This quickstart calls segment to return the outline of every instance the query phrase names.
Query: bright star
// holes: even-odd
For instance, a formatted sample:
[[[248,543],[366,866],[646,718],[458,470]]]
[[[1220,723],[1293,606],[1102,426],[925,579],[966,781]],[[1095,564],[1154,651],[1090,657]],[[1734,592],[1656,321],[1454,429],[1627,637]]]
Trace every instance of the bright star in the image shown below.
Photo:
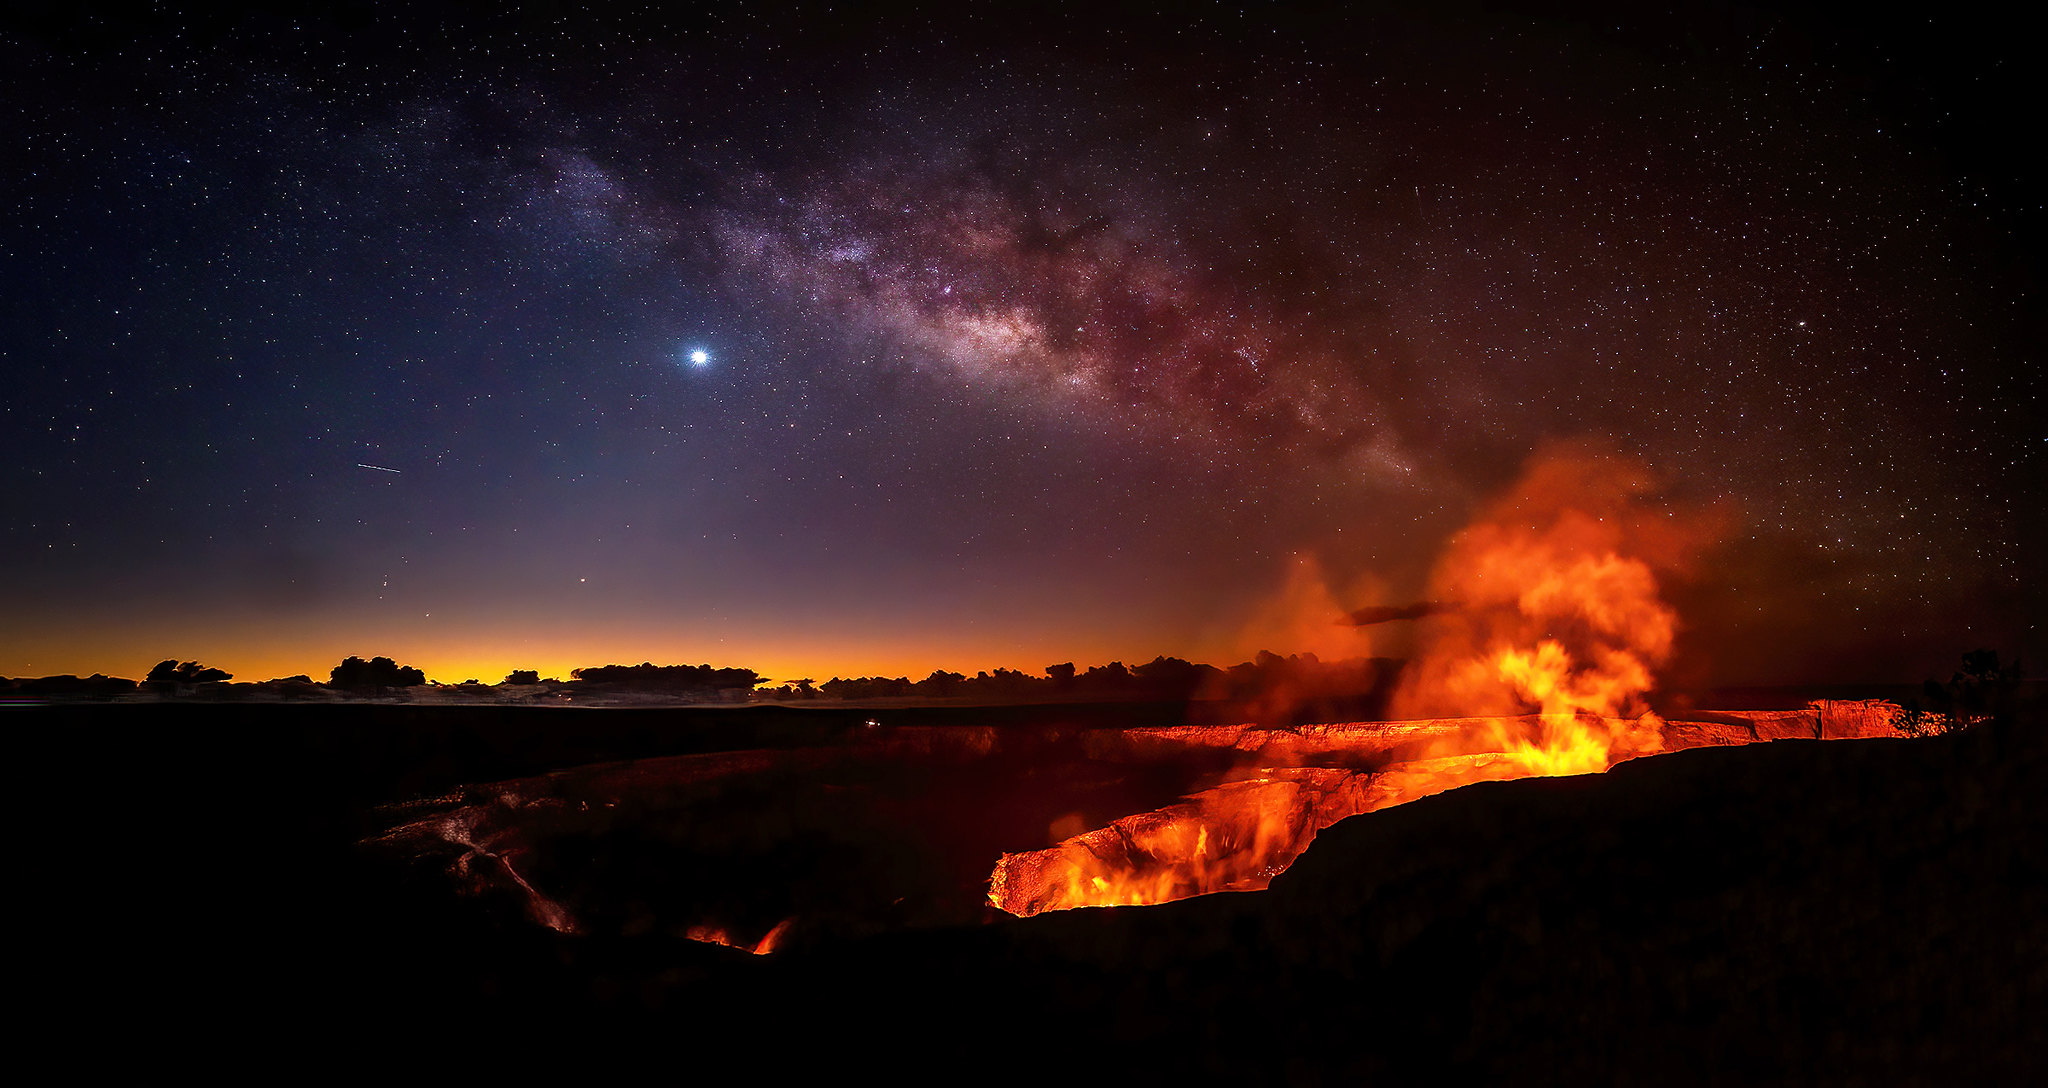
[[[710,354],[705,350],[700,348],[690,350],[687,356],[690,363],[695,366],[701,367],[707,365],[710,360]]]

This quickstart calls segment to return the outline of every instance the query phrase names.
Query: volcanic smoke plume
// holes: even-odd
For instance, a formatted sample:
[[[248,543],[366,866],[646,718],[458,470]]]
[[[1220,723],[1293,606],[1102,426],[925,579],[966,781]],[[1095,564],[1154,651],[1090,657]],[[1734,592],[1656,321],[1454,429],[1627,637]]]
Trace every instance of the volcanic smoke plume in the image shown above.
[[[1654,479],[1638,461],[1564,450],[1535,458],[1515,487],[1451,540],[1431,575],[1430,596],[1460,604],[1423,625],[1421,646],[1390,708],[1395,719],[1453,716],[1494,719],[1536,711],[1542,736],[1489,736],[1550,774],[1605,770],[1614,760],[1656,748],[1656,724],[1644,701],[1671,654],[1679,617],[1660,595],[1660,580],[1684,573],[1717,532],[1716,516],[1652,504]],[[1587,720],[1633,719],[1638,726],[1604,738]]]
[[[1654,504],[1652,476],[1636,461],[1564,450],[1537,457],[1514,488],[1450,541],[1430,579],[1430,605],[1412,610],[1425,624],[1419,653],[1396,695],[1392,717],[1416,720],[1406,749],[1377,744],[1334,766],[1281,772],[1255,763],[1171,809],[1130,817],[1039,851],[1003,856],[991,878],[990,902],[1018,915],[1076,906],[1153,903],[1208,892],[1262,888],[1332,822],[1476,781],[1604,771],[1615,762],[1664,748],[1664,723],[1646,707],[1657,669],[1669,660],[1679,619],[1659,594],[1659,579],[1683,572],[1714,534],[1714,518]]]
[[[1150,905],[1207,893],[1264,889],[1332,823],[1472,783],[1539,775],[1595,773],[1633,756],[1699,744],[1827,734],[1826,712],[1769,715],[1746,724],[1665,723],[1646,708],[1657,670],[1670,661],[1679,619],[1659,592],[1712,539],[1715,519],[1663,505],[1640,463],[1567,450],[1533,460],[1522,479],[1445,545],[1422,604],[1365,613],[1419,622],[1420,648],[1394,697],[1394,722],[1026,730],[895,727],[796,751],[755,750],[646,760],[480,786],[414,809],[380,841],[446,862],[464,885],[508,891],[536,922],[563,932],[660,925],[684,938],[763,953],[816,941],[820,934],[905,922],[958,923],[974,903],[950,899],[988,871],[987,902],[1016,916],[1084,906]],[[1356,638],[1314,564],[1302,564],[1274,601],[1275,630],[1319,628]],[[864,855],[856,843],[904,842],[972,810],[988,837]],[[854,856],[920,856],[870,887],[830,876]],[[601,827],[613,840],[611,863],[591,871],[584,842]],[[1888,732],[1881,709],[1858,708],[1856,724],[1837,736]],[[1271,699],[1302,697],[1292,670],[1273,668]],[[668,855],[678,842],[696,843],[697,868],[680,871]],[[777,871],[812,875],[777,892],[762,877]],[[1166,767],[1171,788],[1129,783]],[[730,824],[753,828],[737,849],[719,829]],[[982,868],[992,852],[1039,843],[1048,847],[1002,854],[991,872]],[[636,873],[618,895],[602,875]],[[805,802],[789,786],[799,779],[818,788]],[[704,820],[707,809],[759,818]],[[907,893],[930,901],[899,912]],[[647,866],[622,863],[644,848]]]

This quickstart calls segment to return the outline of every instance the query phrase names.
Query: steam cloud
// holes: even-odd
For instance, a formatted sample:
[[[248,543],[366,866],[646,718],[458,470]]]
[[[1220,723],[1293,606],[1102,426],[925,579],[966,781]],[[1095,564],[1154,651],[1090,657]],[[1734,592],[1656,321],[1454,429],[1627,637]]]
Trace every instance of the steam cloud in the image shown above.
[[[1516,486],[1452,539],[1431,575],[1430,590],[1437,599],[1460,601],[1457,610],[1437,610],[1391,708],[1396,717],[1517,715],[1536,710],[1548,716],[1631,717],[1645,713],[1657,670],[1669,661],[1680,619],[1660,594],[1660,580],[1682,575],[1720,530],[1713,511],[1682,511],[1655,502],[1655,479],[1640,462],[1578,450],[1554,450],[1535,457]]]

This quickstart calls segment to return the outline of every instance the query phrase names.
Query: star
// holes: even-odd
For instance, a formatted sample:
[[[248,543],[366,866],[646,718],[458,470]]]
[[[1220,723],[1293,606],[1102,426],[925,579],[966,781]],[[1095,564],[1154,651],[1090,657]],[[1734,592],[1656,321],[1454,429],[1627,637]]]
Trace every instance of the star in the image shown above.
[[[702,367],[707,366],[710,360],[710,355],[707,350],[699,348],[688,350],[687,357],[689,362],[696,367]]]

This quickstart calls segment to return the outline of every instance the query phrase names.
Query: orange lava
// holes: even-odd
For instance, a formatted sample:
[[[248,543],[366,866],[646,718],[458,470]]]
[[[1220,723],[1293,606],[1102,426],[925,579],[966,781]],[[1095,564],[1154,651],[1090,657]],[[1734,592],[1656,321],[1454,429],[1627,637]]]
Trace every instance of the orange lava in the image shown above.
[[[1618,739],[1639,750],[1654,750],[1656,739],[1636,720],[1531,716],[1463,720],[1454,734],[1442,735],[1443,722],[1417,723],[1419,756],[1387,762],[1374,770],[1314,766],[1254,769],[1161,810],[1133,815],[1068,838],[1047,850],[1003,854],[991,875],[988,898],[992,906],[1020,916],[1075,907],[1149,905],[1215,892],[1261,890],[1307,848],[1319,831],[1340,820],[1477,782],[1607,769],[1588,762],[1615,751]],[[1384,739],[1386,732],[1360,729],[1360,741]]]
[[[750,944],[734,939],[725,928],[709,925],[701,925],[689,928],[684,935],[690,940],[736,948],[758,955],[766,955],[776,950],[794,919],[785,919],[772,928],[756,942]]]
[[[1368,772],[1336,767],[1256,768],[1159,812],[1136,815],[1067,839],[1050,849],[1003,856],[990,879],[990,903],[1022,916],[1049,909],[1155,903],[1211,892],[1262,888],[1312,841],[1317,831],[1341,819],[1481,780],[1603,772],[1618,761],[1663,749],[1663,721],[1647,709],[1655,672],[1670,656],[1679,621],[1659,595],[1659,572],[1679,568],[1705,539],[1663,511],[1644,508],[1651,479],[1631,462],[1569,454],[1539,459],[1516,490],[1452,539],[1431,576],[1429,596],[1456,606],[1424,621],[1420,651],[1394,701],[1397,717],[1458,717],[1458,728],[1437,735],[1417,752]]]
[[[1019,915],[1080,906],[1153,904],[1221,890],[1257,890],[1294,858],[1320,828],[1364,809],[1365,778],[1340,768],[1291,768],[1272,770],[1197,793],[1175,806],[1118,820],[1106,827],[1075,836],[1049,850],[1004,855],[991,878],[990,902]]]

